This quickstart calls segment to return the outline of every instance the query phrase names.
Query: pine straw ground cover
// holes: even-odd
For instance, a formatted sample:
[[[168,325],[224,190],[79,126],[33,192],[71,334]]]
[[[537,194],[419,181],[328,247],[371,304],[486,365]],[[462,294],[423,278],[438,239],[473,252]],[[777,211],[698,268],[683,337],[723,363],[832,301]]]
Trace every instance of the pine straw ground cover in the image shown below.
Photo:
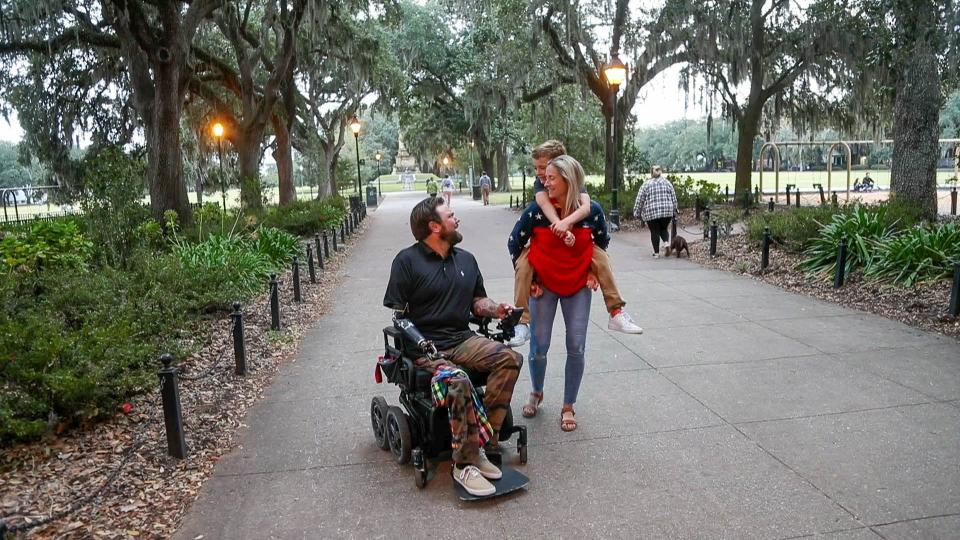
[[[839,304],[850,308],[872,313],[916,327],[960,339],[960,318],[950,316],[947,312],[950,300],[951,280],[944,280],[905,288],[863,279],[861,272],[846,276],[844,285],[838,289],[834,288],[832,276],[828,279],[812,277],[795,268],[802,259],[801,255],[780,249],[775,244],[770,251],[770,264],[766,272],[760,273],[761,248],[749,244],[746,235],[740,234],[718,238],[716,258],[709,255],[709,242],[701,241],[690,244],[690,259],[706,267],[716,268],[749,276],[792,292],[803,294]]]
[[[317,271],[318,284],[311,285],[305,263],[301,268],[302,304],[293,303],[291,273],[281,276],[281,332],[270,332],[269,297],[265,294],[243,308],[248,376],[233,376],[234,360],[230,317],[224,317],[201,324],[195,334],[204,344],[194,356],[176,362],[185,377],[203,377],[197,380],[180,380],[179,387],[189,454],[183,461],[168,457],[159,391],[132,399],[112,420],[46,440],[5,449],[0,457],[0,514],[11,528],[37,522],[72,509],[76,510],[12,538],[59,539],[170,538],[197,495],[204,480],[210,476],[218,459],[232,449],[247,409],[261,397],[280,367],[294,355],[305,330],[329,309],[330,295],[338,283],[339,270],[358,234],[347,240],[348,250],[328,259],[325,271]]]

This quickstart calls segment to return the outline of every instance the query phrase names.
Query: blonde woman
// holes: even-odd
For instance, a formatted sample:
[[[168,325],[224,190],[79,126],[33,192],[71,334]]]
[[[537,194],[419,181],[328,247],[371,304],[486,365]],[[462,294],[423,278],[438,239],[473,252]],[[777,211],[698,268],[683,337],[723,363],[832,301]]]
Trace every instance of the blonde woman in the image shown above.
[[[585,365],[585,346],[592,291],[597,289],[597,279],[590,271],[594,245],[605,249],[610,242],[603,210],[597,203],[591,202],[589,217],[575,225],[560,238],[551,231],[549,222],[534,202],[527,208],[513,229],[508,245],[512,258],[517,259],[529,239],[529,261],[536,274],[530,300],[531,346],[528,363],[533,387],[529,402],[523,406],[523,416],[535,416],[543,399],[543,389],[553,324],[558,305],[562,311],[566,332],[566,358],[563,406],[561,410],[560,427],[564,432],[577,429],[574,409]],[[586,179],[582,167],[573,157],[562,155],[552,159],[546,167],[544,187],[561,220],[576,211],[581,204],[579,195]]]

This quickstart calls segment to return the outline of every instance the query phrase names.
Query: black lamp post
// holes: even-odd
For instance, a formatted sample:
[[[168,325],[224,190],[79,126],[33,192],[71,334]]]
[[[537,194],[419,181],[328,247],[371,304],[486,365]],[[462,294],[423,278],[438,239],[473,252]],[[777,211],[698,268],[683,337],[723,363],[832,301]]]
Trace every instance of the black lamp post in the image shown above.
[[[355,137],[356,156],[357,176],[357,194],[359,195],[361,191],[361,176],[360,169],[359,146],[359,134],[361,127],[361,122],[355,114],[349,121],[351,130]]]
[[[378,151],[375,156],[377,163],[377,174],[378,192],[378,196],[382,198],[382,192],[380,176],[381,176],[380,169],[380,163],[382,158],[382,154]]]
[[[226,214],[227,209],[226,204],[226,196],[225,192],[226,188],[226,184],[223,169],[223,158],[222,141],[224,134],[224,125],[220,122],[215,122],[211,129],[213,136],[218,140],[218,160],[220,172],[223,210]]]
[[[610,211],[610,221],[619,229],[620,221],[618,202],[619,157],[619,146],[617,136],[617,97],[619,86],[626,80],[627,67],[619,58],[617,53],[614,49],[611,53],[611,61],[603,70],[611,91],[610,97],[612,114],[611,134],[613,159],[612,170],[613,179],[612,184],[612,207]]]

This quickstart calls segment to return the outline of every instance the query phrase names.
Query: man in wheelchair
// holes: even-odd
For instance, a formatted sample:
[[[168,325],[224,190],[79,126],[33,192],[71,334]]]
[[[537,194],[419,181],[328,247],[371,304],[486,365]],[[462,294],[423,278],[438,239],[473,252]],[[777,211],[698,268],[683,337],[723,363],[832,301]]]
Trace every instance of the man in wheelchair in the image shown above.
[[[449,412],[454,479],[473,495],[493,494],[494,486],[487,480],[501,478],[501,472],[486,456],[486,452],[498,452],[498,434],[509,409],[512,393],[523,362],[522,356],[503,344],[477,335],[469,327],[471,314],[478,317],[505,318],[515,307],[506,303],[497,303],[487,297],[479,267],[473,254],[455,246],[462,240],[455,214],[440,198],[430,197],[417,204],[410,214],[410,226],[416,243],[400,251],[394,259],[383,305],[397,311],[397,318],[409,320],[424,337],[433,343],[439,354],[425,356],[416,360],[417,366],[431,370],[435,376],[450,368],[461,367],[474,372],[488,374],[482,405],[474,407],[473,388],[468,378],[454,375],[446,379],[446,403]],[[487,433],[486,424],[492,432]]]

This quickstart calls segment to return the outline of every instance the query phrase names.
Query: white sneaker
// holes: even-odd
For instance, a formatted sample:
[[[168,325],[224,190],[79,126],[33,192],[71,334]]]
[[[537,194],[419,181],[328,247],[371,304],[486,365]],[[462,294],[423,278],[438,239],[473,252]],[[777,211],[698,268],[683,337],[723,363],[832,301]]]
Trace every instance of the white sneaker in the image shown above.
[[[653,253],[652,256],[652,258],[656,259],[660,258],[660,257],[659,253]]]
[[[608,322],[608,329],[628,334],[642,334],[643,330],[636,324],[628,313],[624,311],[620,311],[616,316],[610,318]]]
[[[458,483],[471,495],[482,497],[491,495],[496,492],[496,488],[484,477],[476,466],[472,465],[467,465],[461,469],[459,463],[452,468],[453,479]]]
[[[518,347],[523,345],[530,339],[530,334],[529,325],[521,323],[516,325],[514,328],[514,337],[506,344],[510,347]]]
[[[475,465],[481,474],[486,478],[490,480],[499,480],[502,476],[502,471],[486,457],[485,451],[481,448],[479,451],[479,457],[478,461]]]

